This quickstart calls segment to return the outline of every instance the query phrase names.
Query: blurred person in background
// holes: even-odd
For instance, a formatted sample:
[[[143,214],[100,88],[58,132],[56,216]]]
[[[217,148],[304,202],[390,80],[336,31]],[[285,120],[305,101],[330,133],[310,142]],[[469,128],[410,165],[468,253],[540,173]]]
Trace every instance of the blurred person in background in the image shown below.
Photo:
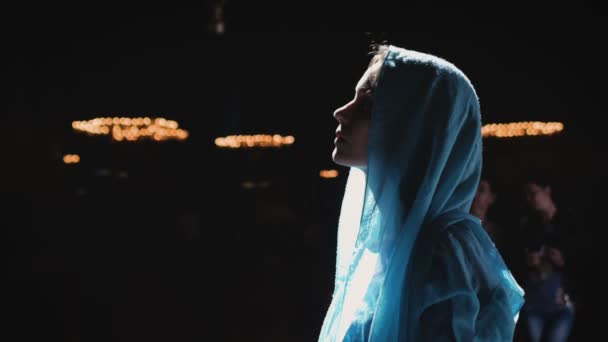
[[[544,175],[532,171],[524,187],[525,201],[528,212],[521,220],[520,233],[520,253],[523,253],[525,268],[523,277],[526,302],[522,310],[522,321],[525,325],[529,339],[533,342],[540,341],[567,341],[574,322],[575,312],[571,270],[575,266],[570,264],[576,249],[576,220],[573,210],[559,208],[553,198],[551,184]]]

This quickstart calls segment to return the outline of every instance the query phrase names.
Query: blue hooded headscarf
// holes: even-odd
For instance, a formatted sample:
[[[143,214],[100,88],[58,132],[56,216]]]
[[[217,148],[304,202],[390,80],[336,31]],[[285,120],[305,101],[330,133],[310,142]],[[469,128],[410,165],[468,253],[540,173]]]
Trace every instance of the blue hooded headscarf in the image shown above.
[[[325,317],[319,340],[325,341],[511,341],[518,314],[523,302],[523,292],[482,227],[479,219],[468,213],[480,179],[482,160],[481,118],[478,99],[473,87],[465,75],[449,62],[434,56],[390,46],[379,74],[369,132],[367,171],[351,168],[343,200],[339,223],[335,285],[332,302]]]

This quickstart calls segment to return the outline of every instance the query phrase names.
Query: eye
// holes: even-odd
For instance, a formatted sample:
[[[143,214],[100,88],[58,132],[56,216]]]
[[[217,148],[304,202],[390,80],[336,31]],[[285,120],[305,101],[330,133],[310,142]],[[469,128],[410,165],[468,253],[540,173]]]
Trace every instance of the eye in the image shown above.
[[[359,97],[359,106],[361,110],[367,112],[371,112],[374,103],[374,99],[372,94],[370,93],[362,93]]]

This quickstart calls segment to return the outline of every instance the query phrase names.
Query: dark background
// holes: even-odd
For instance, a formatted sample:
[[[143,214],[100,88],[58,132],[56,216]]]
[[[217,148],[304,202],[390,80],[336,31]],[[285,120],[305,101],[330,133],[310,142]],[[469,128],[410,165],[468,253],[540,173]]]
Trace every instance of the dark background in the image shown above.
[[[584,220],[581,226],[588,238],[588,287],[590,300],[575,327],[578,341],[600,328],[597,298],[603,297],[597,276],[601,266],[599,189],[605,182],[600,166],[605,126],[603,119],[606,84],[605,17],[592,15],[559,17],[512,16],[505,20],[490,15],[450,20],[408,12],[390,28],[361,28],[353,14],[315,9],[246,7],[233,2],[223,6],[225,31],[222,35],[210,28],[214,6],[157,8],[24,6],[3,12],[2,78],[6,88],[0,110],[3,115],[3,144],[2,193],[5,200],[8,262],[8,335],[16,334],[12,340],[113,341],[183,341],[208,340],[315,341],[331,295],[338,211],[347,170],[332,163],[334,109],[348,101],[369,59],[368,46],[373,39],[442,56],[459,66],[471,79],[479,95],[484,123],[519,121],[562,121],[566,128],[560,136],[484,140],[484,167],[500,197],[493,214],[507,222],[516,221],[522,210],[521,183],[528,169],[541,168],[554,180],[555,195],[560,205],[574,207]],[[100,116],[160,116],[175,120],[191,134],[186,141],[115,143],[107,137],[92,137],[72,131],[71,122]],[[217,136],[259,133],[295,135],[295,145],[277,150],[221,150],[213,144]],[[341,173],[337,179],[321,180],[318,170],[336,167]],[[60,161],[65,153],[79,153],[82,162],[69,167]],[[247,190],[242,185],[245,180],[268,186]]]

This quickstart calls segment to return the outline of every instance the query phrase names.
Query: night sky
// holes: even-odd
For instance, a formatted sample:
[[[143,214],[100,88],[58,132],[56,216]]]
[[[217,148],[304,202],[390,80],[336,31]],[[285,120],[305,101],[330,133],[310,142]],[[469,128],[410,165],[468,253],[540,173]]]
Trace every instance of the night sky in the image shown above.
[[[335,227],[346,171],[330,161],[336,124],[331,112],[349,100],[369,60],[368,47],[372,39],[386,40],[391,44],[438,55],[456,64],[471,80],[479,96],[484,124],[517,121],[562,121],[567,129],[559,136],[534,139],[485,140],[484,166],[505,198],[500,214],[506,216],[516,205],[519,184],[527,168],[540,167],[556,180],[560,198],[592,218],[598,186],[605,181],[598,167],[602,156],[606,87],[606,17],[475,17],[448,20],[407,10],[400,21],[386,21],[380,30],[344,12],[307,9],[296,19],[297,8],[286,7],[281,15],[229,3],[225,8],[226,33],[219,35],[208,29],[211,6],[167,8],[114,8],[20,7],[4,13],[2,75],[6,88],[0,110],[4,114],[2,188],[9,202],[10,279],[14,280],[13,325],[25,340],[103,341],[193,341],[212,336],[235,323],[239,328],[217,340],[314,341],[330,295],[335,242]],[[71,122],[100,116],[161,116],[178,121],[191,134],[186,142],[117,144],[104,137],[91,137],[71,131]],[[241,152],[218,150],[213,143],[217,136],[259,133],[294,135],[297,141],[292,147],[278,151]],[[270,190],[249,193],[241,189],[242,181],[270,181]],[[338,180],[320,181],[318,170],[332,168],[342,171]],[[71,168],[61,163],[62,154],[79,153],[83,162]],[[197,237],[192,239],[180,222],[194,217]]]

